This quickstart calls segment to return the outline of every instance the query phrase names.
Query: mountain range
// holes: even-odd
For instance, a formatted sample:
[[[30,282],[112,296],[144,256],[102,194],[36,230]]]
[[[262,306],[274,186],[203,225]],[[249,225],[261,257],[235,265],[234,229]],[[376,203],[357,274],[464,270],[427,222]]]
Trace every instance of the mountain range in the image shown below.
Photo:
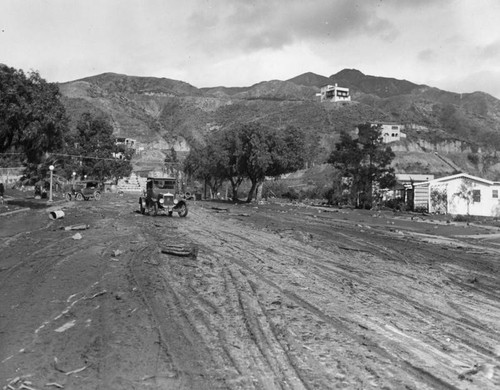
[[[213,131],[240,123],[258,121],[271,126],[285,127],[291,125],[300,127],[319,143],[316,163],[324,162],[338,139],[341,131],[353,131],[356,125],[365,122],[387,122],[405,125],[406,139],[390,145],[398,156],[393,163],[397,171],[404,173],[431,173],[438,176],[462,171],[496,180],[500,178],[500,162],[495,151],[500,150],[500,100],[482,92],[458,94],[404,80],[366,75],[356,69],[345,69],[328,77],[308,72],[287,80],[264,81],[248,87],[222,87],[198,88],[182,81],[163,78],[141,77],[107,73],[59,84],[62,99],[73,127],[83,111],[105,115],[112,123],[117,137],[134,138],[149,150],[160,150],[176,142],[184,141],[188,144],[200,141]],[[343,103],[321,102],[317,94],[321,87],[330,84],[349,88],[352,101]]]

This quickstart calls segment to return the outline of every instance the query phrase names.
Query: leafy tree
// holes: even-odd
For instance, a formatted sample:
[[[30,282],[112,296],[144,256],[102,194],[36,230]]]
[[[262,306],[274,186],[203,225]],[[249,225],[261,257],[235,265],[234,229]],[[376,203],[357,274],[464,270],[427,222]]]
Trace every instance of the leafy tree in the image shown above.
[[[241,142],[237,132],[230,129],[215,133],[213,137],[210,138],[210,142],[220,147],[219,153],[220,160],[221,160],[217,171],[220,177],[230,182],[232,190],[232,199],[237,200],[238,198],[238,190],[245,177],[244,173],[240,171],[239,166],[241,154]]]
[[[36,72],[31,72],[26,76],[22,70],[18,70],[0,64],[0,152],[4,152],[13,147],[25,154],[28,163],[38,163],[42,160],[45,153],[57,150],[62,146],[63,135],[67,130],[67,120],[64,107],[59,99],[59,90],[56,84],[48,83]]]
[[[191,178],[203,181],[208,185],[213,193],[217,193],[225,178],[221,172],[223,169],[223,164],[222,149],[219,148],[219,145],[213,142],[210,142],[206,145],[196,145],[192,147],[189,154],[184,162],[184,170]]]
[[[251,186],[247,198],[247,202],[251,202],[258,185],[264,181],[266,176],[271,176],[276,177],[286,173],[292,172],[304,166],[305,156],[304,140],[305,136],[303,132],[297,128],[293,127],[289,127],[284,130],[277,130],[266,127],[258,123],[251,123],[242,126],[237,132],[241,147],[241,152],[239,156],[238,171],[245,176],[251,181]]]
[[[470,204],[474,202],[475,191],[474,188],[474,184],[472,180],[465,178],[463,178],[457,192],[453,194],[453,197],[457,197],[465,201],[467,206],[467,215],[471,214],[470,213]]]
[[[86,175],[89,177],[101,180],[114,178],[116,179],[129,176],[132,170],[130,160],[134,150],[125,149],[123,158],[113,158],[113,154],[120,151],[119,147],[115,143],[115,139],[113,136],[113,127],[104,117],[98,116],[94,116],[89,113],[83,113],[76,126],[76,134],[68,136],[65,153],[74,157],[64,158],[63,165],[67,177],[71,177],[71,172],[75,171],[78,175],[82,176]]]
[[[381,126],[375,126],[368,123],[358,125],[359,134],[358,138],[354,139],[346,133],[342,133],[340,141],[330,156],[328,162],[335,166],[350,185],[350,201],[364,208],[371,205],[373,198],[373,190],[375,186],[382,188],[391,188],[395,183],[395,178],[394,171],[390,164],[395,156],[390,147],[384,146],[381,135]]]
[[[238,188],[244,179],[250,179],[251,187],[247,196],[247,202],[251,201],[258,186],[265,180],[266,176],[277,176],[300,169],[304,164],[305,149],[304,145],[305,135],[301,130],[291,127],[284,130],[275,130],[254,122],[212,134],[203,147],[196,147],[192,149],[185,163],[185,171],[194,177],[204,180],[209,184],[215,193],[226,179],[231,182],[233,193],[233,199],[238,199]]]

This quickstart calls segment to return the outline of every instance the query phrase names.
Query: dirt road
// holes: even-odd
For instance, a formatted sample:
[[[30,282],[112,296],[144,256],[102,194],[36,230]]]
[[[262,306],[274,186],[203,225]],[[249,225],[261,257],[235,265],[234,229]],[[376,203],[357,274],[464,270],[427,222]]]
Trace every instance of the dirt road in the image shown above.
[[[135,196],[108,197],[99,202],[63,203],[65,217],[50,221],[46,211],[31,211],[0,218],[0,385],[6,388],[131,389],[492,389],[500,387],[500,335],[499,230],[425,220],[415,216],[310,207],[273,203],[258,205],[230,205],[201,202],[192,204],[187,218],[151,217],[138,214]],[[193,252],[189,257],[161,252],[171,245]],[[60,229],[75,224],[89,224],[89,229],[78,231]]]

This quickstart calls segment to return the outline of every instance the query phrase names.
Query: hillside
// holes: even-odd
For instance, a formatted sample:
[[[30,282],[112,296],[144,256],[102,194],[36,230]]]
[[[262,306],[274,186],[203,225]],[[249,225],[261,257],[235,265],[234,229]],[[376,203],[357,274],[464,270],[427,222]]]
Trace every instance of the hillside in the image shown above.
[[[366,75],[356,69],[346,69],[327,77],[308,72],[285,81],[276,80],[264,81],[248,87],[232,87],[197,88],[185,82],[164,78],[138,77],[108,73],[60,84],[61,94],[73,126],[82,112],[89,111],[109,116],[117,136],[135,138],[152,150],[165,141],[169,143],[181,140],[191,143],[199,141],[211,131],[241,123],[257,121],[273,126],[285,127],[291,125],[300,127],[319,140],[321,146],[316,157],[317,164],[325,160],[342,130],[351,131],[357,124],[368,121],[385,121],[411,125],[406,142],[394,145],[398,155],[397,168],[402,171],[414,170],[431,171],[437,174],[448,174],[440,159],[432,164],[434,151],[444,155],[465,171],[498,180],[495,164],[499,162],[496,158],[496,149],[500,150],[500,100],[481,92],[458,94],[404,80]],[[316,95],[322,85],[335,84],[350,88],[352,102],[343,104],[327,102],[321,103]],[[419,159],[428,163],[419,165],[414,162]],[[417,157],[409,159],[408,155],[416,153]]]

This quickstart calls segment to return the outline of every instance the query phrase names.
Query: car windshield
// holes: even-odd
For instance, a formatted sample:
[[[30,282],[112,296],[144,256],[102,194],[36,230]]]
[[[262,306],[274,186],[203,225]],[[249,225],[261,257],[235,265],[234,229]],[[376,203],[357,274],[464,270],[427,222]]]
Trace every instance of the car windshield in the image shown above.
[[[155,179],[154,182],[154,186],[159,189],[165,189],[174,190],[175,188],[175,180],[169,179]]]

